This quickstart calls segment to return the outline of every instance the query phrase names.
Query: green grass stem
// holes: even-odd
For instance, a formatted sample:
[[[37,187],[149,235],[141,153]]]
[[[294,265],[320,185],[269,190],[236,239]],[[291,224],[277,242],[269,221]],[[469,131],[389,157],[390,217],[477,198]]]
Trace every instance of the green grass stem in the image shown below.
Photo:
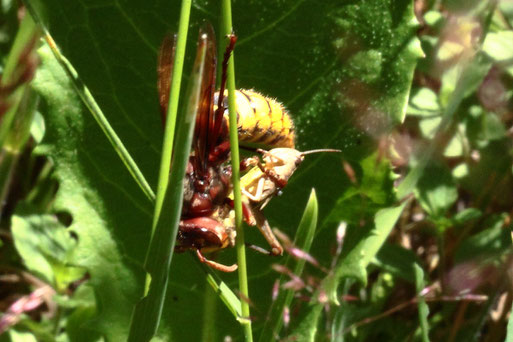
[[[192,0],[182,0],[175,54],[175,58],[173,62],[173,66],[171,86],[167,113],[159,173],[156,198],[153,221],[152,232],[152,237],[155,230],[160,214],[169,180],[169,169],[171,164],[171,160],[173,148],[176,123],[181,85],[185,55]]]
[[[206,63],[206,45],[203,41],[199,43],[194,70],[188,86],[187,102],[184,107],[183,116],[178,125],[175,130],[180,90],[191,7],[191,0],[183,0],[180,15],[176,49],[164,137],[157,191],[150,244],[145,258],[146,282],[144,298],[135,306],[132,317],[128,341],[148,341],[156,334],[162,313],[169,277],[169,270],[174,250],[182,208],[183,184],[186,167],[190,153],[197,110],[199,106],[201,95],[201,85],[204,67]],[[175,148],[173,149],[175,131],[177,135]]]
[[[423,269],[416,263],[414,264],[415,278],[415,283],[417,295],[418,305],[419,324],[422,338],[422,342],[429,342],[429,324],[428,322],[429,308],[423,295],[422,296],[422,292],[425,286],[424,273]]]
[[[249,319],[250,315],[250,310],[247,298],[249,298],[247,270],[245,248],[244,232],[242,228],[242,209],[240,179],[240,169],[239,171],[240,159],[238,145],[237,119],[236,117],[237,111],[235,97],[235,82],[234,58],[233,53],[229,60],[227,80],[230,135],[232,174],[232,178],[234,198],[234,205],[237,235],[236,240],[236,246],[238,265],[239,285],[239,289],[241,297],[241,307],[242,319],[240,321],[244,328],[245,341],[253,341],[251,320]],[[222,0],[222,35],[226,36],[233,32],[230,0]]]

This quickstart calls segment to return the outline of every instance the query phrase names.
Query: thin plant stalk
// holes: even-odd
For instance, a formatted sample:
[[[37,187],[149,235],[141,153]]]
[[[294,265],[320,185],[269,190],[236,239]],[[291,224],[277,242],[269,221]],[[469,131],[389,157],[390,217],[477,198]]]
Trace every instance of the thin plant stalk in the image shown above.
[[[216,333],[216,326],[215,322],[216,316],[215,314],[217,306],[217,296],[209,284],[205,283],[203,285],[205,288],[204,292],[203,305],[202,333],[201,341],[214,341]]]
[[[197,53],[191,78],[189,80],[188,90],[183,108],[181,118],[178,122],[176,133],[176,143],[173,150],[173,161],[167,182],[162,205],[163,210],[158,215],[146,257],[144,267],[147,273],[145,293],[143,298],[136,304],[132,316],[128,341],[148,341],[152,339],[158,328],[162,313],[170,275],[170,268],[180,221],[183,201],[184,183],[185,170],[189,159],[193,137],[196,116],[201,100],[201,88],[205,68],[208,63],[207,57],[208,42],[204,34],[200,34]],[[184,19],[188,24],[190,10],[183,11],[180,19],[182,28]],[[166,151],[171,152],[170,146],[163,146]],[[173,125],[167,124],[166,130],[172,129]],[[183,4],[190,6],[190,2],[184,0]],[[182,37],[184,44],[186,37]],[[179,34],[184,34],[183,29]],[[166,170],[170,166],[166,164]]]
[[[169,181],[169,176],[173,147],[178,106],[185,55],[187,38],[192,0],[183,0],[179,20],[179,27],[173,64],[172,79],[170,89],[169,103],[167,108],[165,128],[160,165],[152,226],[150,240],[153,238],[159,219]],[[146,278],[144,295],[148,294],[151,277],[147,273]],[[146,261],[148,260],[149,248],[146,257]]]
[[[238,145],[237,126],[237,120],[236,115],[237,111],[235,97],[235,81],[234,58],[233,53],[228,62],[227,78],[228,100],[230,136],[232,175],[236,229],[237,234],[236,241],[236,248],[238,265],[239,285],[239,289],[241,297],[241,308],[242,318],[240,321],[244,328],[245,341],[253,341],[249,304],[247,299],[249,298],[247,271],[245,248],[244,232],[242,228],[242,209],[240,179],[240,168],[239,170],[240,161]],[[222,34],[227,35],[231,34],[233,30],[232,26],[231,5],[230,0],[222,0]]]
[[[169,171],[173,147],[175,130],[181,84],[186,47],[192,0],[182,0],[177,39],[172,75],[169,100],[165,128],[162,152],[161,157],[157,190],[152,229],[152,236],[153,236],[162,207],[166,190],[169,180]]]
[[[242,317],[241,308],[241,303],[239,299],[235,294],[222,280],[206,266],[203,264],[199,265],[204,269],[204,271],[207,275],[207,281],[220,299],[234,316],[236,318]]]
[[[179,27],[167,114],[155,206],[150,243],[145,260],[146,280],[143,298],[136,304],[132,316],[128,341],[149,341],[155,334],[158,328],[163,308],[169,277],[169,270],[174,250],[182,207],[183,185],[185,170],[190,153],[196,114],[200,99],[200,85],[206,60],[206,46],[204,41],[199,42],[193,75],[189,82],[188,101],[184,108],[183,117],[178,126],[176,146],[173,152],[173,142],[174,138],[178,105],[191,7],[191,0],[183,0],[179,22]],[[173,165],[171,165],[171,158],[173,154]]]

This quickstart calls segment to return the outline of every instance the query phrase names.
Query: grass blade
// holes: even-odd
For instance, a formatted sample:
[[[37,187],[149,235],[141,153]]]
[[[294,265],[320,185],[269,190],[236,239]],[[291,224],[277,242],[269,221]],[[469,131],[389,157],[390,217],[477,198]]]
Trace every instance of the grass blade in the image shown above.
[[[207,274],[207,281],[218,296],[232,313],[236,319],[242,318],[241,307],[241,302],[239,299],[227,285],[214,273],[206,266],[203,263],[202,265],[204,269]]]
[[[176,46],[172,75],[169,100],[162,152],[159,172],[159,176],[157,188],[156,202],[152,230],[152,237],[155,231],[156,226],[164,200],[165,193],[168,185],[169,177],[169,166],[171,162],[172,151],[174,142],[174,138],[179,99],[185,54],[192,0],[182,0],[182,2]]]
[[[312,243],[317,225],[318,211],[318,205],[315,191],[313,188],[304,211],[295,236],[294,245],[299,248],[308,253]],[[283,315],[285,308],[289,307],[293,299],[294,291],[290,289],[285,291],[280,291],[279,295],[272,305],[269,318],[263,328],[262,333],[259,339],[260,342],[271,341],[275,341],[279,335],[283,322]],[[294,260],[291,256],[288,256],[285,262],[286,269],[293,269],[294,276],[301,277],[305,263],[305,259],[299,259],[293,268]],[[287,277],[283,274],[280,279],[280,286],[286,282]]]
[[[187,98],[188,102],[182,118],[178,124],[176,142],[173,154],[173,159],[169,181],[165,194],[162,207],[166,208],[159,216],[149,248],[145,268],[151,278],[147,294],[136,306],[132,318],[129,341],[148,341],[155,333],[158,327],[166,293],[169,275],[169,267],[172,259],[182,208],[183,184],[186,166],[189,158],[191,147],[197,109],[200,103],[203,71],[206,62],[206,44],[201,36],[193,74],[190,81]]]
[[[415,276],[415,280],[418,303],[418,310],[420,326],[421,331],[422,335],[422,342],[429,342],[429,327],[427,318],[429,314],[429,309],[427,305],[424,297],[421,292],[422,292],[425,286],[424,276],[424,272],[422,268],[416,263],[414,264]]]
[[[233,53],[228,62],[227,82],[229,117],[232,175],[234,199],[234,205],[237,237],[236,238],[236,245],[238,266],[239,284],[239,290],[242,297],[249,298],[247,271],[245,249],[244,232],[242,228],[242,209],[239,166],[240,162],[238,143],[237,120],[237,111],[235,97],[235,81],[234,58]],[[231,9],[231,0],[222,0],[222,35],[226,36],[233,33]],[[245,341],[253,341],[252,332],[251,320],[247,319],[243,319],[239,320],[244,327]],[[249,303],[245,300],[241,300],[241,312],[243,318],[249,318],[250,314]]]

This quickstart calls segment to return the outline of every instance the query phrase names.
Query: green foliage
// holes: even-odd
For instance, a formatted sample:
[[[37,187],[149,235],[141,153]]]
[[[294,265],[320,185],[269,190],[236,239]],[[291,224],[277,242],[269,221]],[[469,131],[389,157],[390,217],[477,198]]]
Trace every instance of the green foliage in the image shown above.
[[[128,228],[132,227],[131,233],[134,237],[146,233],[151,221],[151,208],[146,198],[140,196],[141,192],[119,160],[101,131],[90,118],[81,115],[84,109],[64,72],[47,47],[40,51],[42,63],[33,86],[43,97],[47,97],[45,108],[45,120],[47,124],[47,131],[42,143],[38,148],[38,152],[52,155],[56,164],[56,174],[60,182],[60,188],[53,206],[54,211],[67,211],[74,218],[70,228],[78,235],[79,243],[76,253],[76,264],[87,269],[90,275],[104,319],[97,321],[99,326],[108,322],[110,338],[119,338],[127,333],[126,328],[129,322],[129,314],[142,285],[142,277],[141,268],[126,254],[126,250],[138,251],[140,256],[144,253],[140,248],[140,243],[126,237]],[[96,156],[105,163],[110,160],[118,168],[112,167],[107,175],[98,170],[98,164],[92,162],[92,151],[83,148],[88,145],[101,146],[103,141],[105,148],[96,151]],[[104,208],[97,189],[102,188],[103,194],[112,196],[108,203],[109,209]],[[115,178],[125,180],[125,186],[121,187]],[[121,202],[117,197],[120,193],[127,201]],[[66,144],[56,143],[65,136]],[[94,134],[84,137],[83,130]],[[116,219],[119,224],[105,224]],[[91,178],[84,174],[97,175]],[[69,165],[61,169],[59,165]],[[99,215],[103,211],[107,216]],[[132,240],[132,246],[126,243]]]
[[[421,293],[425,287],[424,275],[424,271],[418,264],[414,264],[416,289],[418,297],[419,304],[418,302],[419,318],[420,326],[422,333],[422,342],[429,342],[429,335],[428,328],[429,330],[428,321],[429,309],[426,303],[424,298]]]
[[[422,261],[411,251],[400,246],[389,244],[385,244],[379,251],[373,263],[395,277],[400,278],[405,281],[413,283],[415,278],[415,271],[414,266]]]
[[[177,32],[180,2],[163,1],[87,2],[51,0],[31,3],[60,49],[83,82],[78,87],[44,44],[39,50],[41,62],[32,86],[41,98],[31,129],[33,139],[18,144],[29,157],[14,172],[18,176],[5,182],[11,192],[0,218],[0,231],[13,238],[0,240],[1,265],[30,273],[37,280],[9,290],[24,298],[44,284],[57,294],[51,300],[59,312],[48,316],[42,306],[23,313],[17,326],[9,330],[0,340],[122,341],[127,338],[133,308],[145,292],[146,271],[150,271],[153,283],[167,289],[166,299],[148,303],[147,311],[162,316],[155,340],[174,341],[222,340],[226,335],[237,341],[244,339],[241,304],[250,304],[253,335],[261,341],[477,340],[485,334],[489,341],[504,341],[508,306],[492,311],[501,297],[511,298],[506,271],[511,265],[511,208],[513,204],[513,146],[511,142],[513,7],[504,1],[414,1],[400,0],[233,2],[233,26],[238,39],[235,51],[237,88],[252,88],[283,102],[296,123],[297,149],[338,148],[343,152],[308,155],[282,191],[264,210],[269,222],[291,240],[282,243],[291,255],[275,259],[247,251],[249,295],[237,297],[238,280],[235,274],[216,274],[187,254],[176,254],[167,268],[175,234],[169,227],[179,219],[179,211],[168,209],[181,203],[181,175],[172,182],[153,244],[165,251],[144,266],[154,221],[154,203],[146,195],[157,188],[163,137],[159,113],[155,69],[160,42],[167,32]],[[194,1],[186,50],[183,84],[200,81],[190,74],[199,24],[205,19],[217,26],[221,12],[216,2]],[[82,101],[88,90],[120,141],[107,136]],[[121,142],[151,189],[142,191],[119,148]],[[246,242],[266,248],[265,241],[255,228],[244,228]],[[232,265],[236,251],[227,249],[220,252],[217,261]],[[180,157],[185,166],[191,145],[185,141]],[[181,90],[179,109],[193,98]],[[12,27],[1,30],[12,42]],[[135,322],[154,330],[139,316]],[[176,133],[185,138],[191,127]],[[4,118],[0,132],[9,132]]]
[[[86,271],[82,268],[71,266],[75,259],[73,254],[77,244],[76,240],[74,240],[64,226],[60,224],[54,216],[48,215],[16,215],[12,217],[12,228],[13,237],[16,248],[28,270],[37,275],[53,287],[60,292],[64,291],[71,283],[83,277]]]
[[[317,225],[318,206],[315,192],[313,189],[305,209],[293,243],[294,248],[299,248],[304,252],[309,253],[314,235]],[[293,299],[294,291],[290,289],[283,289],[279,294],[272,304],[270,314],[270,318],[266,323],[262,329],[262,333],[260,337],[260,341],[273,341],[280,331],[282,327],[285,313],[289,308]],[[299,259],[296,262],[292,271],[296,277],[301,278],[305,264],[305,259]],[[284,264],[287,269],[291,269],[294,263],[290,255]],[[283,275],[280,279],[278,285],[281,287],[285,285],[286,277]],[[313,316],[311,319],[312,324],[317,324]]]
[[[145,261],[145,269],[148,273],[147,278],[150,281],[145,292],[145,297],[135,306],[131,322],[129,341],[148,341],[154,336],[159,325],[165,298],[167,286],[169,279],[169,269],[171,262],[182,211],[182,199],[184,195],[184,180],[193,142],[193,135],[196,121],[197,109],[201,106],[204,71],[210,63],[208,59],[208,43],[199,40],[195,66],[189,83],[187,95],[188,100],[183,112],[183,116],[177,125],[176,144],[173,149],[172,162],[169,179],[159,180],[159,187],[161,182],[168,185],[164,188],[162,208],[156,207],[157,218],[153,218],[155,227],[152,233],[150,244]],[[168,158],[162,158],[164,163],[171,159],[171,148],[167,149]],[[167,129],[175,126],[167,124]],[[160,168],[166,168],[170,166],[166,165]],[[159,201],[157,197],[156,206]]]
[[[401,119],[415,60],[420,54],[411,23],[411,7],[407,2],[391,6],[375,1],[362,8],[352,5],[331,6],[306,3],[293,7],[292,3],[267,7],[280,20],[280,28],[272,38],[262,32],[268,28],[269,23],[259,23],[250,4],[234,9],[234,26],[240,39],[236,49],[238,86],[254,88],[277,97],[288,105],[298,126],[300,148],[345,147],[349,156],[360,154],[354,140],[370,127],[350,128],[348,119],[328,114],[334,110],[356,112],[365,99],[351,99],[350,93],[361,87],[370,94],[376,94],[368,105],[371,116],[378,107],[393,123]],[[139,31],[134,30],[134,22],[126,22],[124,17],[137,8],[130,4],[122,11],[114,7],[97,8],[75,7],[70,2],[65,5],[55,3],[55,10],[46,11],[52,35],[91,91],[110,122],[151,184],[155,184],[160,134],[157,111],[154,74],[140,71],[153,69],[160,40],[167,29],[162,23],[176,23],[172,16],[155,20],[156,13],[178,13],[165,8],[151,13],[145,18],[137,17]],[[108,235],[110,243],[117,241],[111,250],[110,263],[103,259],[104,267],[93,276],[99,284],[96,288],[101,298],[109,298],[112,306],[121,298],[107,290],[110,286],[134,290],[142,285],[133,282],[135,274],[124,277],[124,283],[117,285],[101,275],[114,272],[118,267],[132,273],[130,263],[123,255],[139,261],[147,245],[138,233],[148,229],[147,216],[134,219],[127,217],[114,224],[116,216],[125,214],[128,209],[133,215],[140,210],[148,212],[146,201],[134,192],[133,184],[108,146],[87,114],[78,115],[66,110],[66,119],[57,116],[55,123],[48,123],[47,143],[54,137],[68,143],[53,142],[68,151],[83,151],[88,156],[76,162],[80,167],[75,174],[76,179],[98,184],[98,179],[104,179],[106,183],[119,186],[106,188],[100,184],[84,203],[90,217],[104,218],[105,225],[94,225]],[[279,213],[288,211],[305,198],[305,190],[314,185],[323,196],[321,206],[326,213],[338,196],[326,196],[337,183],[342,190],[346,181],[338,171],[335,178],[323,177],[338,169],[335,156],[309,157],[290,184],[281,203],[287,208],[276,206],[269,208],[269,218],[274,221],[281,216],[280,227],[285,228],[295,226],[299,216],[284,217]],[[188,299],[166,309],[163,316],[174,315],[173,325],[184,327],[191,323],[187,316],[172,314],[175,310],[182,312],[201,305],[201,301]],[[385,181],[367,178],[361,188],[378,203],[390,202],[390,192],[378,196],[372,189]],[[303,39],[297,40],[288,38],[286,32],[296,32],[304,14],[310,16],[317,33],[304,26]],[[185,282],[183,267],[191,268],[184,263],[171,270],[171,293],[181,293],[173,284]],[[115,326],[124,327],[128,318],[122,319],[120,314],[130,312],[118,309],[117,313],[107,311],[101,313]],[[76,192],[59,171],[61,186],[58,196],[68,196]],[[67,92],[51,90],[47,83],[38,87],[45,99]],[[263,290],[267,287],[250,284],[251,299],[263,305],[266,295],[251,292],[251,288]],[[74,143],[67,138],[70,119],[82,138]],[[74,223],[71,228],[81,232],[83,222],[77,212],[73,211]],[[55,148],[45,145],[50,154],[63,161],[59,156],[74,156],[69,152],[56,153]],[[128,201],[126,209],[114,211],[106,208],[113,205],[126,206],[123,197]],[[102,259],[91,255],[87,260],[90,268]],[[360,74],[357,70],[368,72],[362,83],[354,83]],[[274,58],[270,51],[283,51],[287,58]],[[74,21],[73,25],[62,25],[62,17]],[[85,26],[80,26],[86,12],[90,19]],[[386,122],[388,118],[378,115],[375,123]],[[76,37],[71,40],[62,40],[68,33]],[[300,70],[299,77],[285,70]],[[111,329],[111,337],[119,336],[119,331]],[[116,48],[111,50],[109,41],[116,41]],[[255,64],[250,56],[262,56]],[[342,91],[331,91],[338,85],[343,85]],[[363,22],[353,21],[357,18],[368,18]],[[135,202],[139,210],[129,209]],[[180,329],[194,334],[195,329]],[[324,77],[322,82],[316,82],[320,74]],[[395,10],[404,15],[395,18]],[[111,96],[102,96],[108,88]],[[297,13],[285,15],[292,8]],[[324,20],[329,12],[329,26]],[[101,19],[106,15],[110,16],[108,22]],[[173,274],[182,274],[181,278],[173,278]],[[47,100],[48,107],[56,100]],[[318,179],[313,184],[307,179]],[[103,197],[106,203],[96,201]],[[296,84],[285,88],[283,84]],[[365,169],[373,169],[370,163]],[[366,39],[374,36],[373,42]],[[121,236],[121,231],[130,232]],[[193,17],[200,15],[193,11]]]
[[[450,173],[449,169],[441,165],[438,165],[434,162],[427,166],[422,177],[420,178],[415,190],[415,194],[420,204],[426,213],[435,220],[438,218],[443,218],[446,212],[454,203],[457,199],[457,190]]]

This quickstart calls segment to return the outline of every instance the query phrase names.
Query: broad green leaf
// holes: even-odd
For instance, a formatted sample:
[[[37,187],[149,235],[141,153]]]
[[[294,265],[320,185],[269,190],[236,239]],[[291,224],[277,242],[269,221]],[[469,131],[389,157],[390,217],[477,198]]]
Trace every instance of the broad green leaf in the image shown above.
[[[455,223],[460,224],[466,223],[468,221],[476,219],[480,217],[481,217],[482,213],[481,211],[475,208],[467,208],[457,213],[452,219],[453,219]]]
[[[115,153],[110,147],[106,138],[89,116],[82,116],[83,109],[66,76],[47,48],[40,50],[42,62],[33,85],[45,100],[45,118],[48,130],[38,151],[49,155],[55,162],[57,176],[60,182],[60,186],[54,206],[54,210],[67,212],[73,217],[73,224],[68,228],[77,235],[78,243],[74,258],[75,265],[86,268],[91,276],[90,284],[95,287],[96,299],[103,318],[90,324],[88,328],[100,330],[104,324],[104,333],[112,339],[119,339],[126,334],[129,321],[129,314],[136,299],[142,283],[142,272],[126,254],[127,249],[131,251],[131,255],[142,257],[144,252],[140,246],[141,234],[145,234],[151,222],[151,208],[121,164],[115,163],[106,169],[101,166],[118,159]],[[127,235],[139,236],[139,242],[127,238]],[[87,146],[104,146],[100,149],[92,150]]]
[[[459,157],[463,156],[463,155],[465,151],[465,138],[462,132],[461,132],[457,129],[456,129],[452,138],[449,142],[445,148],[443,156],[450,158]],[[458,128],[464,128],[461,124]]]
[[[484,140],[497,140],[505,138],[507,131],[502,121],[496,114],[492,113],[485,112],[482,118],[482,133],[480,137]]]
[[[503,14],[509,22],[510,24],[513,23],[513,4],[509,2],[505,1],[502,1],[498,3],[498,7],[502,13],[500,14]]]
[[[343,195],[339,199],[325,221],[336,222],[344,221],[350,223],[357,223],[365,216],[372,217],[379,209],[387,206],[393,203],[394,199],[393,181],[396,176],[392,173],[390,162],[380,157],[379,152],[373,154],[360,161],[360,164],[355,169],[355,176],[357,184],[347,188]]]
[[[424,21],[425,19],[427,25],[431,26],[435,26],[441,23],[444,19],[442,15],[439,11],[433,10],[429,11],[424,14]]]
[[[505,61],[509,60],[513,58],[513,50],[510,44],[509,44],[513,38],[513,31],[502,31],[500,32],[492,32],[488,33],[482,47],[483,51],[492,58],[496,61]]]
[[[94,289],[90,284],[86,283],[78,287],[78,288],[73,295],[73,301],[77,308],[68,316],[66,324],[66,333],[70,340],[71,341],[80,342],[101,341],[101,334],[97,331],[93,331],[90,326],[91,319],[97,315],[97,309],[95,303],[95,296]]]
[[[44,136],[45,130],[45,125],[44,120],[40,112],[35,112],[31,127],[30,126],[30,131],[31,135],[35,141],[35,142],[39,144],[42,140]]]
[[[505,138],[505,128],[499,117],[494,113],[489,112],[480,106],[474,105],[468,109],[469,114],[465,118],[466,133],[470,142],[476,147],[483,148],[492,140],[499,140]]]
[[[369,139],[403,120],[415,63],[422,54],[418,43],[412,1],[358,1],[350,3],[287,0],[280,2],[234,2],[233,7],[234,29],[239,38],[235,51],[237,87],[253,88],[286,104],[297,126],[298,148],[302,150],[325,147],[341,148],[346,159],[357,162],[370,154]],[[70,212],[80,243],[79,263],[87,267],[99,301],[98,314],[94,327],[112,339],[125,338],[131,308],[140,294],[144,282],[141,266],[148,243],[152,208],[135,184],[88,112],[81,107],[59,69],[47,63],[41,71],[37,89],[45,97],[47,132],[41,151],[54,159],[60,184],[56,208]],[[162,138],[155,70],[158,48],[166,31],[175,32],[180,2],[154,1],[92,2],[48,0],[41,3],[52,36],[90,90],[151,186],[155,189]],[[271,223],[291,235],[300,219],[302,206],[312,186],[317,190],[321,220],[331,211],[349,184],[337,154],[309,155],[283,191],[283,196],[272,200],[265,212]],[[171,280],[161,326],[160,337],[167,340],[171,332],[175,340],[199,340],[204,276],[187,255],[176,255],[169,274],[178,275]],[[269,265],[276,260],[249,253],[250,295],[256,315],[267,311],[274,275]],[[194,23],[188,32],[197,32],[197,25],[203,18],[217,24],[219,10],[215,2],[197,1],[192,13]],[[218,331],[235,336],[241,333],[239,327],[229,311],[222,307],[217,314]],[[247,231],[247,242],[265,243],[256,230]],[[190,61],[194,53],[195,34],[191,34],[186,53]],[[222,251],[219,262],[234,262],[233,251]],[[222,275],[228,285],[235,285],[234,275]],[[256,326],[265,321],[256,319]],[[385,192],[380,200],[388,198]]]
[[[466,163],[462,163],[458,165],[452,170],[452,175],[455,179],[459,180],[467,176],[468,176],[469,170],[468,166]]]
[[[442,86],[440,92],[440,101],[444,107],[449,107],[449,102],[453,99],[461,96],[461,99],[465,98],[473,94],[482,83],[483,79],[488,73],[492,65],[491,61],[482,54],[478,54],[469,62],[464,60],[444,73],[442,77]]]
[[[510,139],[503,139],[499,140],[486,141],[485,146],[477,149],[480,157],[479,162],[474,164],[469,164],[469,175],[461,180],[461,186],[473,196],[479,196],[482,206],[486,203],[493,202],[506,207],[513,205],[513,193],[509,191],[504,191],[504,189],[510,189],[513,185],[513,179],[511,171],[511,166],[513,162],[513,158],[510,154]],[[489,175],[489,177],[483,177],[483,175]]]
[[[511,46],[511,42],[513,39],[513,31],[502,31],[498,32],[494,32],[488,33],[485,40],[482,48],[485,53],[496,62],[506,62],[506,71],[513,77],[513,66],[511,66],[511,62],[513,58],[513,47]]]
[[[431,117],[423,119],[419,122],[419,127],[422,133],[422,135],[426,138],[430,138],[430,139],[434,137],[440,124],[442,120],[442,118],[438,116],[434,116],[436,117]]]
[[[449,208],[457,200],[458,196],[456,186],[447,167],[439,163],[433,162],[432,164],[428,165],[419,181],[415,190],[415,194],[417,199],[425,211],[431,216],[435,218],[441,218]]]
[[[412,95],[407,112],[408,115],[427,116],[436,116],[440,114],[440,107],[438,103],[438,99],[434,91],[428,88],[420,88]]]
[[[487,256],[497,257],[508,252],[511,247],[511,238],[509,230],[504,228],[505,215],[498,215],[491,217],[483,222],[484,229],[478,233],[471,236],[463,241],[455,252],[455,262],[461,262],[473,259],[477,257],[489,257]]]
[[[297,341],[314,342],[317,334],[318,327],[320,316],[322,312],[323,306],[318,304],[316,305],[312,305],[310,310],[307,315],[301,323],[290,336],[286,338],[293,341]]]
[[[11,227],[15,246],[23,260],[25,265],[30,271],[44,279],[44,281],[51,285],[58,291],[63,291],[73,282],[81,278],[85,272],[84,268],[73,267],[74,259],[74,253],[77,243],[72,237],[65,227],[58,222],[56,217],[49,215],[19,214],[12,217]]]
[[[408,282],[412,282],[415,278],[414,264],[420,262],[420,259],[412,251],[396,245],[390,244],[385,244],[378,252],[373,263],[395,276],[403,279]]]
[[[37,340],[35,336],[32,333],[19,331],[12,329],[13,330],[9,330],[8,334],[9,336],[10,342],[36,342]]]

